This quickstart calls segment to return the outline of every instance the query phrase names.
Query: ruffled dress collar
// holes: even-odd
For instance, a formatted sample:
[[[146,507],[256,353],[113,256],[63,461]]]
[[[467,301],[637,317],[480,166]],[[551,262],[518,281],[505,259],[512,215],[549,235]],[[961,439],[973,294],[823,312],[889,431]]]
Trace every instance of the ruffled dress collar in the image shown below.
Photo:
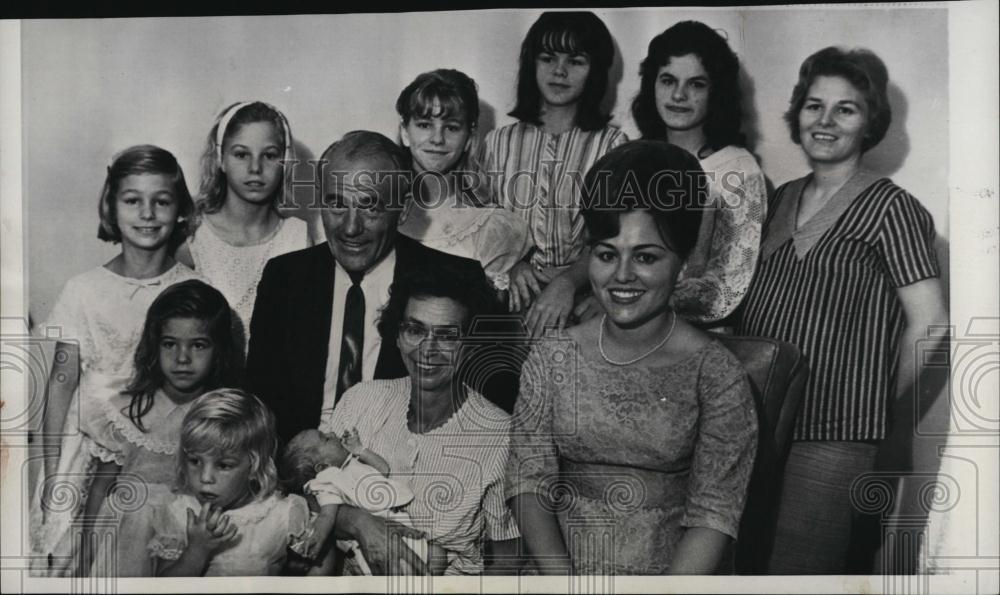
[[[179,404],[173,402],[161,389],[154,394],[153,407],[142,417],[142,422],[147,431],[143,433],[129,418],[127,412],[131,396],[122,394],[106,402],[108,409],[107,416],[113,429],[132,444],[156,453],[168,455],[175,454],[178,446],[181,423],[192,403],[190,402]]]
[[[238,525],[255,525],[268,516],[284,497],[275,492],[262,499],[254,500],[244,506],[223,512],[230,520]],[[198,512],[202,507],[195,496],[188,494],[180,494],[169,506],[179,519],[185,517],[187,508]]]

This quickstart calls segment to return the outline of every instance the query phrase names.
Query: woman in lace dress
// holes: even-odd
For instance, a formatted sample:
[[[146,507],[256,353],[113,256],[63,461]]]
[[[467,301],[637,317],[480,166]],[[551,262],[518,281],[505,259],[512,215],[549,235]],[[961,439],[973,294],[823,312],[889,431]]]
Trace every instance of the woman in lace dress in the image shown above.
[[[599,192],[602,207],[583,211],[591,243],[588,271],[591,287],[604,315],[570,328],[562,338],[540,341],[534,347],[522,374],[521,394],[512,417],[511,449],[506,476],[506,492],[530,557],[542,573],[617,574],[713,573],[737,533],[756,447],[756,415],[748,383],[739,362],[725,348],[678,316],[668,305],[684,260],[696,243],[700,213],[684,184],[699,173],[698,163],[689,153],[660,141],[635,141],[613,150],[595,164],[587,176],[591,182],[599,169],[612,172],[605,192]],[[648,184],[664,168],[683,173],[683,180]],[[681,209],[661,209],[665,199],[679,194],[686,197]],[[620,192],[631,174],[639,182],[640,196]],[[663,194],[649,196],[650,187]]]
[[[671,301],[676,311],[691,323],[707,325],[723,320],[735,310],[746,292],[756,267],[766,203],[765,179],[753,155],[745,149],[741,126],[739,71],[738,59],[721,36],[702,22],[686,21],[675,25],[653,39],[641,67],[641,90],[631,105],[633,116],[645,139],[662,139],[681,147],[697,157],[707,177],[699,202],[710,206],[702,220],[697,242],[681,273]]]
[[[248,340],[249,324],[256,297],[256,290],[267,261],[276,256],[308,247],[313,243],[306,221],[282,216],[277,207],[285,201],[286,174],[291,172],[293,141],[288,121],[279,110],[263,102],[239,102],[223,111],[210,131],[202,159],[202,174],[197,216],[190,239],[178,251],[178,258],[202,274],[221,291],[238,316],[235,330],[245,355]]]
[[[475,81],[458,70],[440,69],[421,74],[401,92],[396,104],[400,120],[401,142],[410,149],[414,172],[413,194],[400,221],[399,231],[429,247],[453,255],[478,261],[498,292],[505,292],[509,285],[509,272],[531,248],[525,222],[513,213],[489,203],[485,180],[469,165],[479,116],[478,96]]]

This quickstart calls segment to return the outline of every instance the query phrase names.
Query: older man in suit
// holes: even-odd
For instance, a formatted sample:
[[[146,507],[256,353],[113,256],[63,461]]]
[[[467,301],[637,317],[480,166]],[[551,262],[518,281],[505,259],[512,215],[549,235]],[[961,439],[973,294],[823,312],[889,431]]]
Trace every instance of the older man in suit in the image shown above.
[[[329,147],[322,155],[322,219],[328,243],[273,258],[267,263],[259,287],[251,324],[247,363],[249,387],[275,412],[279,437],[285,442],[301,430],[318,427],[323,416],[329,415],[343,392],[357,382],[379,378],[397,378],[407,375],[397,345],[382,342],[375,325],[379,309],[388,301],[389,288],[397,272],[419,266],[432,266],[441,255],[395,232],[408,185],[409,154],[383,135],[356,130]],[[414,556],[388,556],[389,551],[408,553],[398,535],[421,536],[419,532],[391,523],[356,508],[343,506],[337,520],[337,536],[358,539],[373,570],[382,573],[413,573],[426,569]]]
[[[341,394],[354,383],[375,378],[397,378],[407,375],[396,344],[383,344],[375,326],[378,310],[387,302],[389,288],[397,270],[405,270],[426,260],[427,248],[395,232],[405,194],[409,155],[389,139],[374,132],[360,131],[349,133],[322,153],[322,218],[328,243],[273,258],[267,263],[259,287],[251,323],[247,366],[249,386],[276,415],[279,437],[285,442],[301,430],[318,427],[323,416],[330,415]]]

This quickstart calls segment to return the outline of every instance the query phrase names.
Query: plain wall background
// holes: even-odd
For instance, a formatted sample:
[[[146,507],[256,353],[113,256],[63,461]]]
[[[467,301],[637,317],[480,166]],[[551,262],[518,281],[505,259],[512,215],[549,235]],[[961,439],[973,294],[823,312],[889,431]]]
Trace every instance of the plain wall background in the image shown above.
[[[510,123],[520,42],[540,11],[484,11],[359,15],[26,21],[22,29],[23,154],[29,305],[36,324],[45,318],[66,279],[113,258],[119,247],[96,240],[98,196],[111,155],[128,146],[145,142],[160,145],[177,155],[192,191],[198,187],[198,160],[214,118],[221,109],[237,100],[258,99],[275,104],[290,120],[300,160],[314,157],[346,131],[367,128],[397,138],[398,121],[393,106],[399,91],[420,72],[442,67],[458,68],[478,81],[483,108],[481,132]],[[679,20],[697,19],[724,31],[744,70],[746,128],[767,177],[776,185],[809,172],[799,147],[791,142],[782,118],[802,60],[827,45],[866,46],[880,55],[890,70],[893,123],[884,142],[867,156],[868,164],[914,194],[933,215],[939,236],[939,258],[948,283],[948,11],[940,8],[821,8],[594,10],[607,23],[619,51],[611,76],[614,121],[634,139],[638,135],[628,109],[638,87],[638,67],[651,38]]]

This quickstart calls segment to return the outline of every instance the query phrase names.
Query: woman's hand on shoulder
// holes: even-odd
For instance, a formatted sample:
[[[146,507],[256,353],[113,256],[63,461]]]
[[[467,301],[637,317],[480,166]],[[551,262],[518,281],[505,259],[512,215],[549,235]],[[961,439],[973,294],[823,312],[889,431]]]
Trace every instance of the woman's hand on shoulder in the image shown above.
[[[579,301],[574,308],[572,314],[572,318],[577,324],[581,324],[595,318],[603,313],[603,309],[593,294],[588,294]]]
[[[533,297],[541,293],[546,280],[541,278],[538,273],[531,264],[525,261],[520,261],[513,266],[509,273],[509,285],[508,292],[509,308],[511,312],[520,312],[528,309],[532,303]]]
[[[556,277],[545,287],[529,310],[526,320],[526,324],[531,331],[534,338],[543,336],[545,329],[551,327],[557,327],[561,332],[567,325],[573,310],[576,288],[568,277],[561,275]]]

